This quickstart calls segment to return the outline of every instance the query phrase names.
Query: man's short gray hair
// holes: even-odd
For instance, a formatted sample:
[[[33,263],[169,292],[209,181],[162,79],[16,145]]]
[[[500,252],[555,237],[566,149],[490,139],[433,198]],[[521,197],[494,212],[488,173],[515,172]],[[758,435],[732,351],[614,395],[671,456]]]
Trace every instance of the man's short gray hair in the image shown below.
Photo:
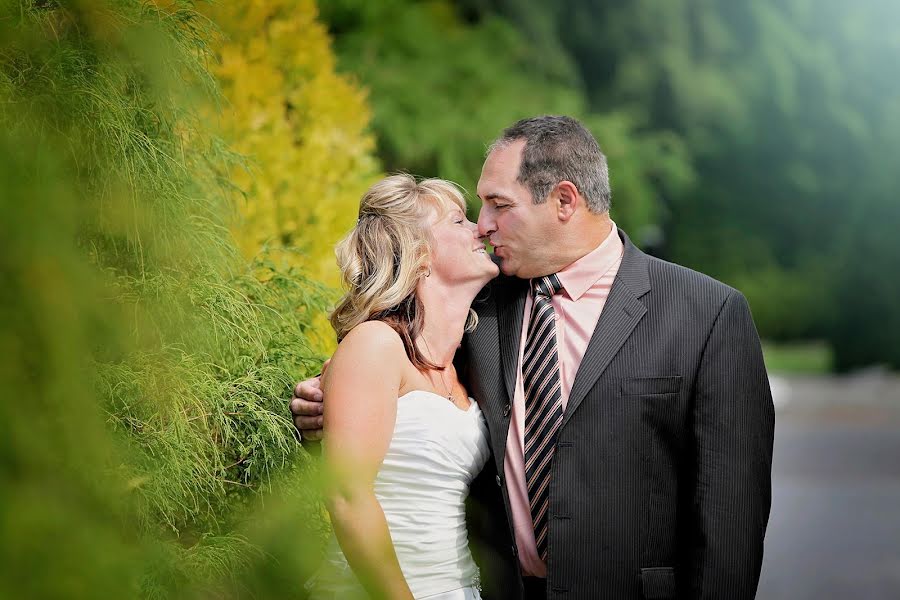
[[[576,119],[565,116],[549,116],[545,115],[521,120],[504,130],[500,137],[489,146],[488,154],[498,148],[504,147],[518,140],[525,140],[525,145],[517,180],[531,191],[535,205],[545,202],[553,188],[561,181],[569,181],[574,184],[585,199],[590,212],[599,214],[609,211],[611,202],[611,190],[609,180],[607,161],[593,135]]]

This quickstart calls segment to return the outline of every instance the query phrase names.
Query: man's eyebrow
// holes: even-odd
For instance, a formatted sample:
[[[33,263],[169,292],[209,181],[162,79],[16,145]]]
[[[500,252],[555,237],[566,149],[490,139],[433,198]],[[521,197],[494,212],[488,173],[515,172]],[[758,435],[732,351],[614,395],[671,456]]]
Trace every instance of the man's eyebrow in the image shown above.
[[[502,194],[498,193],[489,193],[484,196],[482,200],[489,200],[493,201],[498,200],[512,201],[510,199]]]

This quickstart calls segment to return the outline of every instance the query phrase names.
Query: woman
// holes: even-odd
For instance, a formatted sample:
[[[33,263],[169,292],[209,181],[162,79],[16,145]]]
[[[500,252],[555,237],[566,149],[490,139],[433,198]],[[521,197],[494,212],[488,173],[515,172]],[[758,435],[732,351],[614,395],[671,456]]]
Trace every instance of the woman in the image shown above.
[[[459,380],[452,361],[466,329],[475,326],[471,303],[484,285],[499,273],[477,235],[476,226],[465,218],[465,199],[452,183],[434,179],[418,182],[409,175],[394,175],[374,184],[361,200],[358,224],[337,248],[338,261],[348,290],[330,319],[340,342],[322,383],[328,400],[324,414],[325,460],[331,476],[327,498],[334,531],[324,566],[312,584],[313,598],[470,599],[479,597],[475,582],[478,571],[469,553],[463,508],[469,485],[489,455],[486,426],[481,411]]]

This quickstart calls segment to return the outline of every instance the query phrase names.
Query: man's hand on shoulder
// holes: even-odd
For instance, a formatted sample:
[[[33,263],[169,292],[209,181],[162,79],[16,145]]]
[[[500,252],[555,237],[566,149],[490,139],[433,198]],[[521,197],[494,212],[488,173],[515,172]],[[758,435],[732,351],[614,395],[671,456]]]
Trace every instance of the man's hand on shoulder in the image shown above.
[[[321,379],[330,362],[330,358],[323,365],[321,375],[297,383],[294,388],[292,398],[289,405],[293,418],[294,425],[301,434],[301,439],[305,441],[317,441],[322,439],[323,431],[323,420],[324,396],[321,386]]]
[[[347,335],[342,343],[344,353],[350,355],[345,357],[352,364],[359,364],[363,362],[371,362],[374,355],[387,360],[393,364],[392,357],[405,355],[402,342],[396,332],[386,323],[379,321],[367,321],[353,328]],[[289,407],[292,414],[294,424],[304,442],[319,441],[323,439],[324,409],[324,396],[323,379],[332,359],[328,359],[323,365],[319,376],[299,382],[295,385]]]

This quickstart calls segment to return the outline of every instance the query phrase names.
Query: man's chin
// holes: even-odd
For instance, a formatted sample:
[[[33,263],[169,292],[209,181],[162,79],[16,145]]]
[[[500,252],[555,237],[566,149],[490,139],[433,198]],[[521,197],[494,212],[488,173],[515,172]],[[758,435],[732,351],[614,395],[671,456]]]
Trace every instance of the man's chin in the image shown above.
[[[517,270],[506,258],[501,257],[501,261],[499,265],[500,271],[503,275],[510,276],[516,276]]]

